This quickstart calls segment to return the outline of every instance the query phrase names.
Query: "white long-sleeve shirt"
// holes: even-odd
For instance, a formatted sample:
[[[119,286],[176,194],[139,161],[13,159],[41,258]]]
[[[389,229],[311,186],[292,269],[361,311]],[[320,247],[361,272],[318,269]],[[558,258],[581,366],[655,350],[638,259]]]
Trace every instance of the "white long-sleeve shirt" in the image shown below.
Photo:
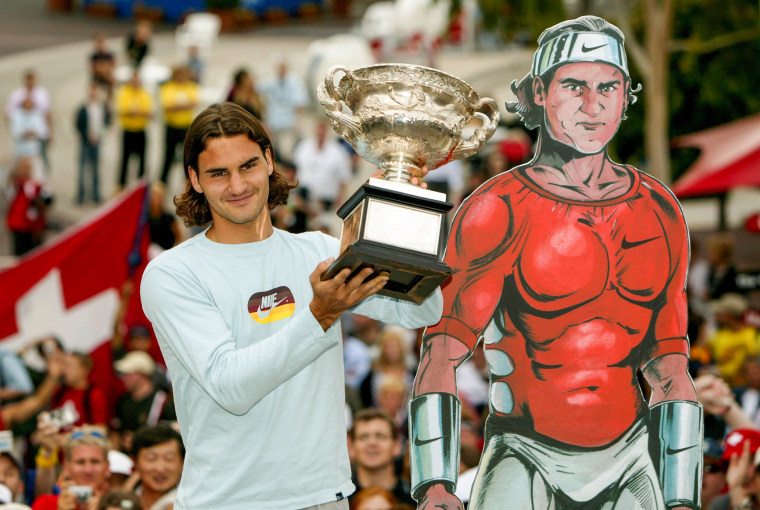
[[[332,501],[353,491],[345,435],[343,366],[339,320],[325,333],[308,308],[313,294],[308,277],[319,262],[338,254],[339,240],[317,232],[295,235],[279,230],[262,242],[235,245],[214,243],[202,233],[153,259],[144,273],[141,288],[143,307],[154,328],[173,381],[178,418],[187,453],[175,509],[295,509]],[[443,309],[439,290],[420,305],[374,295],[352,311],[380,320],[412,328],[437,322]]]

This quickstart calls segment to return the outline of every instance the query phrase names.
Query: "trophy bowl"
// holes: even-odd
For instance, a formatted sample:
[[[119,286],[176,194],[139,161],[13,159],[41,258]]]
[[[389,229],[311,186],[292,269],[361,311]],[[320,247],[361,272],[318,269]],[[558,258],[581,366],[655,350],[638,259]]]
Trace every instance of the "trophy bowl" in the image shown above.
[[[452,160],[466,158],[479,150],[498,126],[499,114],[495,101],[490,98],[480,98],[473,88],[459,78],[431,68],[408,64],[380,64],[352,70],[341,66],[333,66],[317,89],[318,97],[335,131],[350,144],[361,157],[377,166],[388,181],[408,183],[412,175],[423,163],[432,170]],[[344,74],[336,86],[335,77],[340,71]],[[465,138],[466,128],[473,128],[470,136]]]
[[[383,175],[383,179],[372,178],[353,194],[337,211],[343,222],[339,257],[323,275],[323,279],[331,278],[344,268],[350,268],[352,276],[366,267],[372,267],[376,274],[389,274],[389,279],[379,294],[420,303],[450,276],[452,270],[443,261],[447,237],[446,214],[453,206],[442,193],[424,189],[409,182],[424,163],[430,171],[450,161],[467,157],[479,150],[497,128],[499,113],[494,99],[480,97],[467,83],[453,76],[428,67],[404,64],[381,64],[353,70],[340,66],[331,68],[316,92],[335,131],[353,147],[359,155],[377,167]],[[344,74],[336,85],[338,72]]]

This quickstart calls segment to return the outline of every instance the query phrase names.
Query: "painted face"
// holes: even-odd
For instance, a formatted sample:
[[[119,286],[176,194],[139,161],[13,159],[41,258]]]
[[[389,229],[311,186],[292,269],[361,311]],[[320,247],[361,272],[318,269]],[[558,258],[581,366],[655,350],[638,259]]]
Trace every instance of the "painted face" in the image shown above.
[[[390,426],[384,419],[371,419],[367,421],[360,421],[355,424],[354,437],[353,443],[355,450],[357,464],[368,469],[378,468],[391,464],[398,453],[399,444],[392,435],[392,431]]]
[[[177,441],[172,439],[166,442],[158,444],[151,447],[140,449],[136,461],[136,469],[139,471],[142,483],[151,490],[158,493],[166,493],[179,483],[183,467],[183,461]]]
[[[618,129],[627,103],[627,84],[624,74],[615,67],[604,63],[580,62],[560,66],[548,86],[544,85],[538,78],[534,83],[534,101],[539,105],[544,106],[544,120],[546,128],[552,138],[585,154],[594,154],[604,149]]]
[[[81,444],[72,448],[71,453],[71,458],[67,460],[66,468],[71,479],[77,485],[84,485],[96,488],[102,487],[105,482],[109,472],[108,462],[102,449],[98,446],[86,444]]]
[[[243,134],[235,136],[209,139],[203,152],[199,156],[197,173],[191,169],[189,173],[192,186],[196,191],[204,194],[209,205],[214,225],[216,228],[253,223],[260,225],[270,221],[267,203],[269,191],[269,176],[274,172],[270,153],[264,154],[259,145]]]

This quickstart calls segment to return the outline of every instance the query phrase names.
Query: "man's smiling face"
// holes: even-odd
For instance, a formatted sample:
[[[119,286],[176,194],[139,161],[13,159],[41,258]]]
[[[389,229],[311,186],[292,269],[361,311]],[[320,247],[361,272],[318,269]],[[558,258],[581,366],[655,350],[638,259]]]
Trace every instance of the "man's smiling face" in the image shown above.
[[[586,154],[594,154],[603,150],[617,131],[627,104],[627,91],[628,83],[623,73],[617,68],[608,64],[587,62],[579,62],[559,66],[547,88],[538,77],[534,82],[534,102],[544,107],[544,122],[548,133],[554,139]]]

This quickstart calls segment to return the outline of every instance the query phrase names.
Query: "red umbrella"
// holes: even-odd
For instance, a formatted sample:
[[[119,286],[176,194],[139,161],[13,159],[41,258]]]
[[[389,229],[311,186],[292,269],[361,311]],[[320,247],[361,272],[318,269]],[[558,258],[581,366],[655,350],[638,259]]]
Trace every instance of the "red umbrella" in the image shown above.
[[[675,147],[697,147],[702,151],[694,164],[688,169],[684,175],[673,184],[672,191],[680,198],[724,193],[736,186],[760,186],[760,113],[746,118],[675,139],[673,143]]]

